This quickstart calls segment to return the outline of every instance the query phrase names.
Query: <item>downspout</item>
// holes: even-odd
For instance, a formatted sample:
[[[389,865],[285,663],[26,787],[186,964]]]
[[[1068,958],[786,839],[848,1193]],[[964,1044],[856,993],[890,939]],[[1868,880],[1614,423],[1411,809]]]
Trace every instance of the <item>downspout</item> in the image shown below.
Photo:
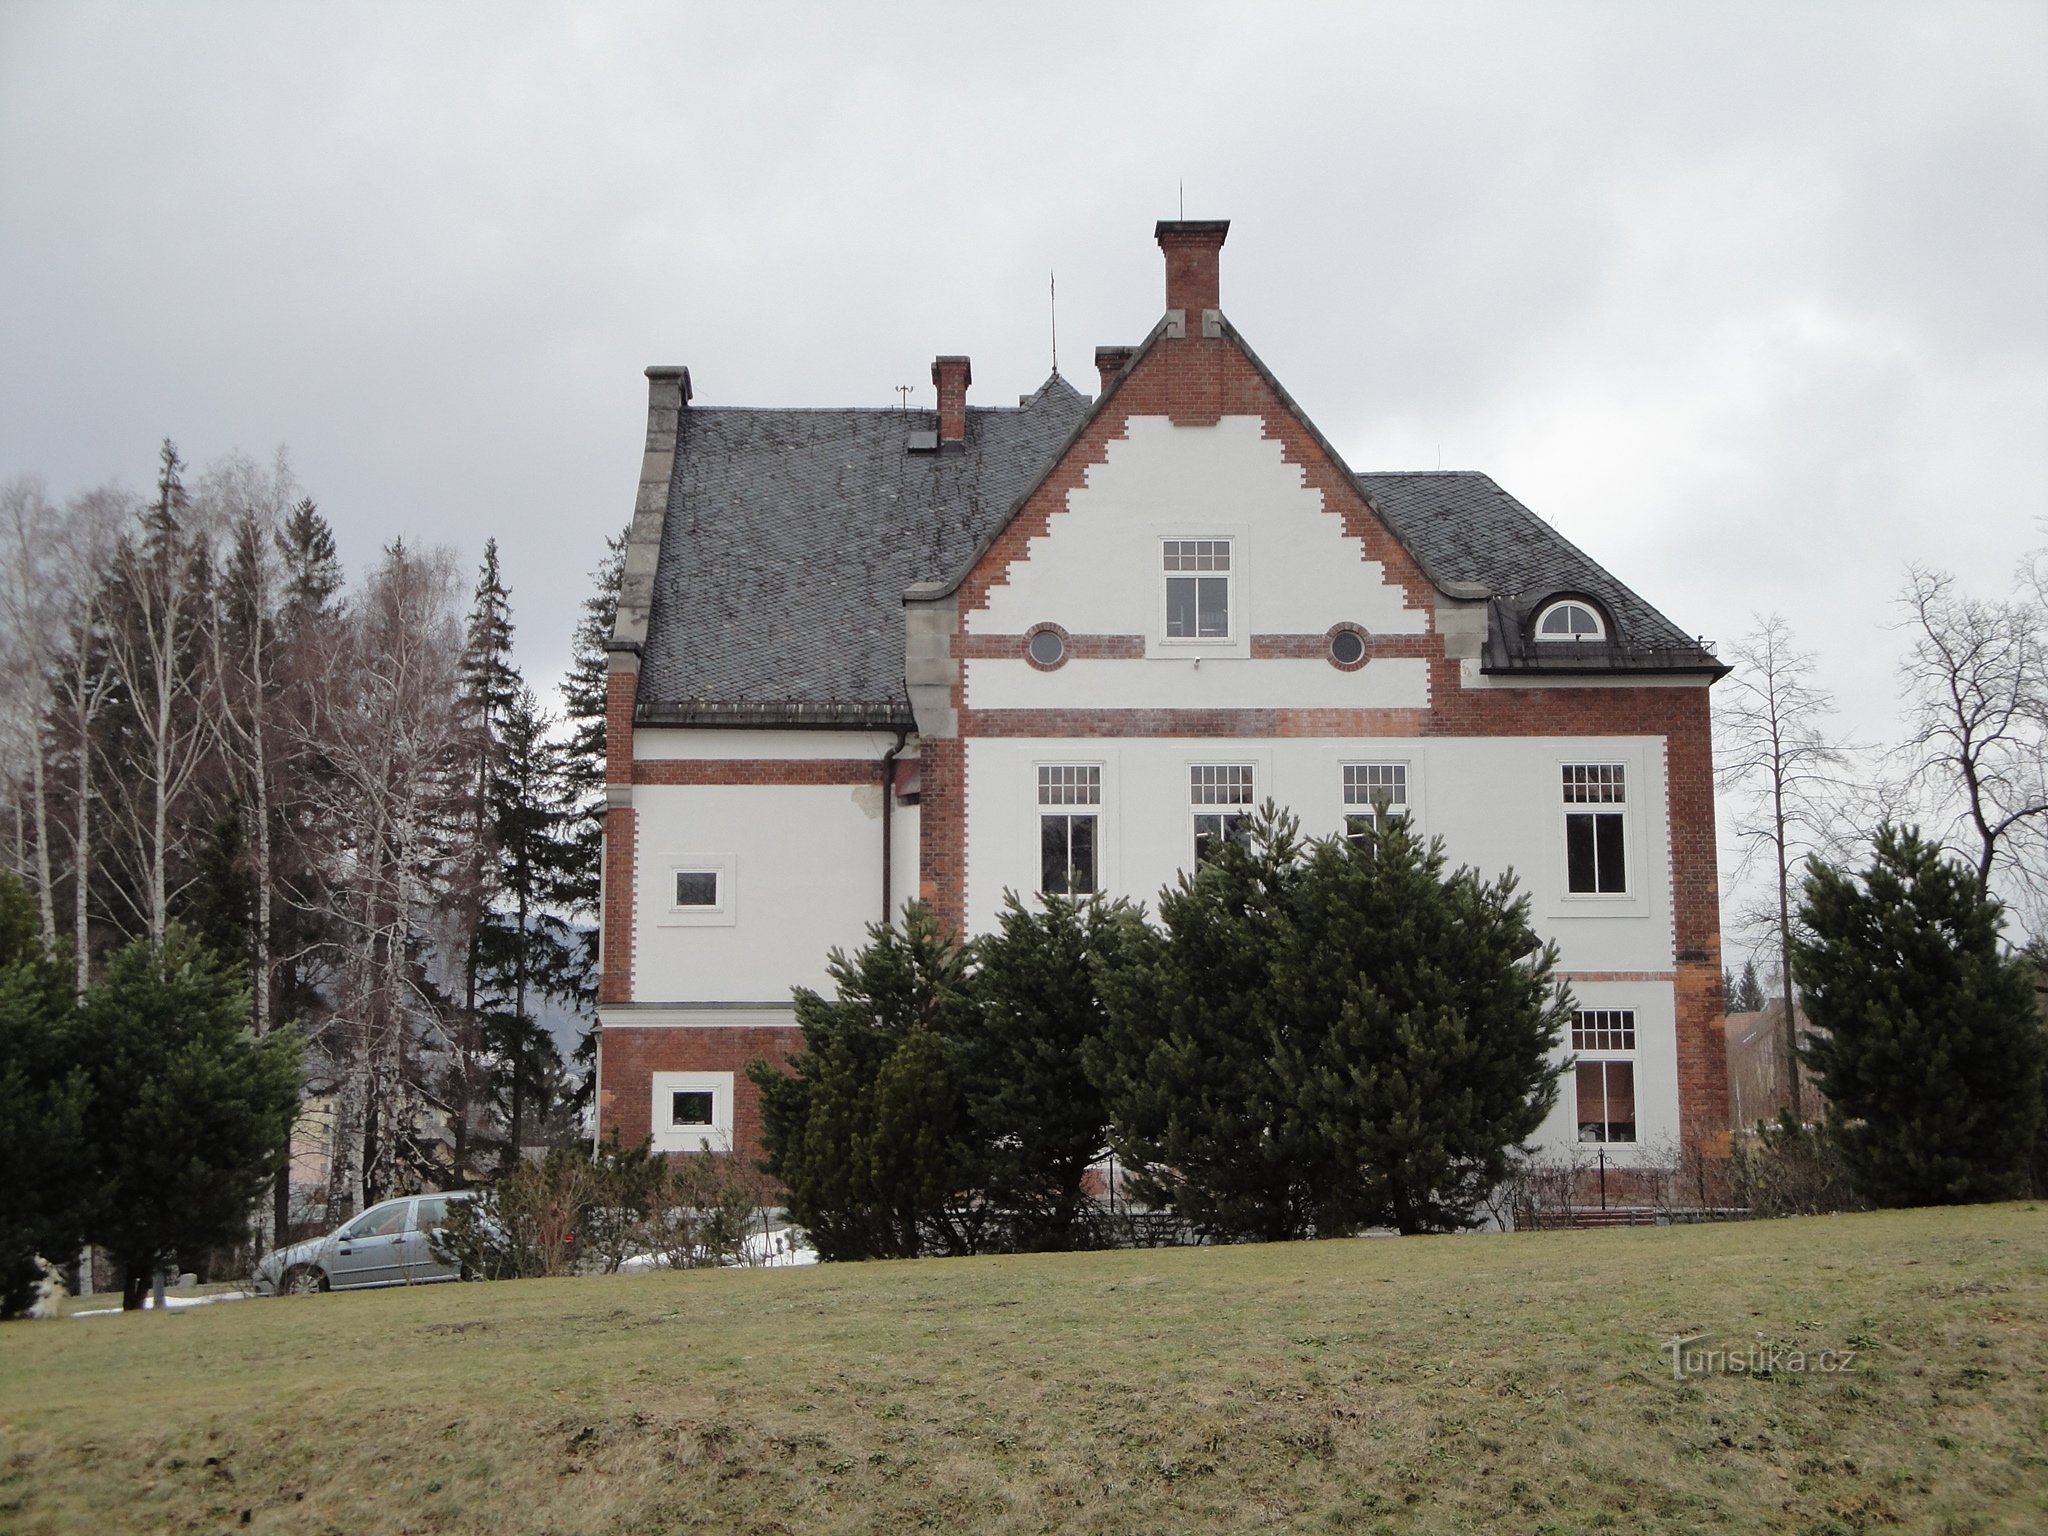
[[[895,761],[905,745],[910,732],[908,727],[898,729],[894,745],[885,753],[880,762],[882,795],[881,822],[883,841],[881,871],[882,918],[885,927],[892,919],[892,888],[894,772]]]

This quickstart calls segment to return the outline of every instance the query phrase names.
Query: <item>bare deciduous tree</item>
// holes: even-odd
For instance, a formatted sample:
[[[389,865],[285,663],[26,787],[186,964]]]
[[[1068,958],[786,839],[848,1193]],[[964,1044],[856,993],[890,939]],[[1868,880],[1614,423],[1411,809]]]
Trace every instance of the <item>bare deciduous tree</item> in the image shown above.
[[[63,586],[59,579],[62,543],[61,520],[39,481],[22,476],[0,487],[0,686],[5,690],[0,712],[9,757],[26,771],[29,781],[29,816],[33,823],[34,853],[21,870],[35,890],[43,942],[54,944],[56,929],[50,800],[44,734],[51,708],[52,682],[63,623]]]
[[[1901,600],[1911,647],[1902,666],[1909,726],[1906,787],[1918,795],[1945,842],[1969,859],[1986,888],[2003,872],[2019,886],[2038,889],[2048,875],[2038,854],[2048,825],[2048,615],[2024,585],[2008,600],[1982,600],[1960,592],[1952,575],[1911,566]]]
[[[1803,1116],[1790,962],[1795,912],[1791,892],[1796,873],[1809,856],[1835,847],[1841,831],[1846,759],[1842,746],[1827,735],[1822,724],[1835,708],[1833,696],[1813,683],[1814,657],[1796,646],[1788,622],[1777,614],[1756,617],[1754,628],[1732,650],[1733,671],[1723,684],[1715,712],[1720,787],[1738,796],[1733,830],[1745,845],[1741,870],[1757,859],[1766,861],[1773,890],[1766,920],[1777,956],[1784,1017],[1782,1056],[1794,1116]]]

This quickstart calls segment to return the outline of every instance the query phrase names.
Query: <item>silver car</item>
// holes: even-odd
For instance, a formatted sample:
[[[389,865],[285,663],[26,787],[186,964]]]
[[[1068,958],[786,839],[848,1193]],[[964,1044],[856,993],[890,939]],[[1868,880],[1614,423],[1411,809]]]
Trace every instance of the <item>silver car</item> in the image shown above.
[[[444,1225],[450,1204],[475,1198],[472,1191],[398,1197],[374,1205],[332,1233],[273,1252],[258,1264],[253,1282],[256,1295],[309,1294],[321,1291],[429,1283],[461,1279],[457,1266],[436,1256],[430,1236]]]

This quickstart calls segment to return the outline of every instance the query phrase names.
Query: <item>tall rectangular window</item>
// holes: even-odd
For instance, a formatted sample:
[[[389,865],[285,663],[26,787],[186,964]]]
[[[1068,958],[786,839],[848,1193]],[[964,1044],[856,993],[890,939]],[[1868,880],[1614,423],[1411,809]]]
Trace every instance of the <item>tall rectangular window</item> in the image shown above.
[[[1207,861],[1226,839],[1243,845],[1247,841],[1249,817],[1254,797],[1254,765],[1193,765],[1190,770],[1194,831],[1194,853],[1197,866]]]
[[[1101,793],[1101,767],[1088,765],[1051,765],[1038,768],[1038,797],[1041,810],[1041,891],[1050,894],[1090,894],[1098,890],[1097,855],[1098,811]]]
[[[1568,891],[1574,894],[1626,894],[1626,819],[1624,767],[1618,764],[1567,764],[1562,768],[1562,786],[1565,814]]]
[[[1354,842],[1362,841],[1372,830],[1384,826],[1390,817],[1408,814],[1406,765],[1395,763],[1362,763],[1343,765],[1343,791],[1346,835]]]
[[[1225,539],[1174,539],[1163,541],[1166,597],[1166,636],[1171,639],[1229,639],[1230,627],[1231,540]]]
[[[1576,1067],[1578,1133],[1580,1142],[1633,1142],[1637,1139],[1633,1063],[1625,1060],[1580,1061]]]

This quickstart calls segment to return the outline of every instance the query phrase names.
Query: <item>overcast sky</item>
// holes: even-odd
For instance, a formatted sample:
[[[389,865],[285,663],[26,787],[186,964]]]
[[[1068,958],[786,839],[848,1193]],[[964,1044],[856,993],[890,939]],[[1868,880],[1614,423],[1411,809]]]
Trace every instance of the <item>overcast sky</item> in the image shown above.
[[[1988,594],[2048,529],[2048,4],[1159,6],[94,5],[0,2],[0,477],[39,472],[56,496],[115,477],[144,490],[165,434],[193,461],[286,445],[357,571],[393,536],[452,545],[470,565],[495,534],[514,593],[521,659],[536,683],[558,676],[587,572],[632,509],[649,363],[687,363],[699,403],[889,405],[906,383],[928,404],[934,354],[970,353],[979,401],[1012,401],[1049,372],[1047,272],[1057,272],[1061,370],[1090,388],[1094,345],[1139,339],[1164,307],[1154,219],[1227,216],[1223,307],[1355,469],[1481,468],[1697,635],[1732,642],[1759,609],[1784,612],[1863,735],[1888,732],[1898,643],[1888,605],[1909,559],[1951,568]]]

